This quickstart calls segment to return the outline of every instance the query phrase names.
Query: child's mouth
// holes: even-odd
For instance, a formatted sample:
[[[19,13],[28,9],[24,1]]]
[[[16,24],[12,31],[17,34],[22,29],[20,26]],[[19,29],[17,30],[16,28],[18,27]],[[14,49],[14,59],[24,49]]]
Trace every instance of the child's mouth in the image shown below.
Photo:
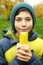
[[[26,32],[28,30],[26,29],[20,29],[20,31]]]

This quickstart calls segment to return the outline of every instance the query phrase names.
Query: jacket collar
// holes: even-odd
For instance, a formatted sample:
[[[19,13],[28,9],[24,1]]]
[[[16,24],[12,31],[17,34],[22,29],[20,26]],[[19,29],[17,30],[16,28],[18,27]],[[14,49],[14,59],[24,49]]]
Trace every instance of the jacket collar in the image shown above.
[[[38,36],[38,34],[36,32],[32,31],[31,35],[30,35],[28,40],[31,41],[35,40]]]
[[[12,43],[16,42],[14,43],[20,42],[16,39],[14,39],[15,34],[11,31],[13,30],[10,30],[11,33],[5,34],[7,33],[3,32],[4,33],[4,37],[6,37],[11,40]],[[39,35],[35,32],[33,30],[28,38],[29,41],[31,41],[35,40],[38,36]],[[12,36],[13,33],[14,36]],[[8,31],[7,30],[7,32],[8,32]]]

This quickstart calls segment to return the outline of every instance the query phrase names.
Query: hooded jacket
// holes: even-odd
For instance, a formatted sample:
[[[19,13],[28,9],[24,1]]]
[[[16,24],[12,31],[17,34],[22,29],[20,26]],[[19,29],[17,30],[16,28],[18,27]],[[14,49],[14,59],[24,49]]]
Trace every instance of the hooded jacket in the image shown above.
[[[19,3],[21,4],[16,5],[13,9],[11,13],[11,18],[10,18],[12,25],[12,29],[8,30],[9,31],[4,31],[4,37],[1,41],[0,39],[0,65],[39,65],[37,64],[42,65],[43,65],[43,40],[38,37],[36,33],[32,31],[32,32],[28,40],[29,41],[28,44],[31,48],[31,50],[35,52],[32,52],[32,58],[31,59],[29,62],[24,62],[19,60],[16,56],[16,46],[19,41],[15,34],[13,30],[14,30],[14,17],[16,12],[19,8],[24,7],[28,9],[29,10],[30,10],[31,15],[32,13],[33,21],[33,28],[36,20],[33,8],[28,4],[24,3]],[[21,5],[22,5],[22,6],[21,7]],[[34,55],[34,53],[35,53],[35,54]]]

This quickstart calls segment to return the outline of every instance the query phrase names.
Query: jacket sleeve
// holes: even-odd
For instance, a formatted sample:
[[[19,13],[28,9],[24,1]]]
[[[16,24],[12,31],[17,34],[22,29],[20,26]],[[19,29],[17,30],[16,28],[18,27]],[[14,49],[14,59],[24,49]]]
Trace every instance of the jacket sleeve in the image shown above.
[[[0,65],[18,65],[18,64],[15,59],[10,64],[8,64],[8,62],[6,61],[4,53],[6,52],[4,51],[5,50],[4,47],[6,43],[8,43],[9,41],[7,38],[4,38],[4,39],[0,40]],[[4,44],[4,46],[2,46]],[[4,43],[5,43],[5,44]]]
[[[31,60],[27,62],[25,62],[20,60],[16,57],[13,61],[14,62],[12,62],[8,65],[43,65],[42,61],[38,59],[36,55],[35,56],[34,52],[31,53],[33,54]],[[42,59],[43,61],[43,58]]]
[[[22,65],[26,65],[24,64],[31,65],[43,65],[42,61],[38,59],[36,55],[35,55],[33,51],[32,56],[31,60],[26,63],[27,62],[19,61],[21,60],[17,59],[17,57],[10,63],[8,64],[6,60],[5,61],[4,53],[5,53],[1,44],[5,42],[3,41],[4,40],[0,41],[0,65],[20,65],[18,64]],[[7,39],[6,41],[8,41]],[[43,58],[42,59],[43,61]]]
[[[38,57],[37,59],[37,56],[33,53],[35,52],[32,52],[32,56],[31,60],[26,64],[30,65],[28,64],[33,65],[43,65],[42,60],[43,60],[43,56],[41,61]]]

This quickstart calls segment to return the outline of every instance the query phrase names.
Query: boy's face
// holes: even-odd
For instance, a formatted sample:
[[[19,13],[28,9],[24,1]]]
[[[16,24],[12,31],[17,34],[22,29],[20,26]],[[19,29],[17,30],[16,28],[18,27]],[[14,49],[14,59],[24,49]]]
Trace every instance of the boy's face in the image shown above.
[[[31,30],[33,26],[33,22],[32,17],[30,13],[31,12],[25,11],[20,12],[17,16],[16,14],[15,21],[15,25],[14,23],[15,27],[15,28],[17,32],[17,33],[22,32],[28,32],[28,34]]]

